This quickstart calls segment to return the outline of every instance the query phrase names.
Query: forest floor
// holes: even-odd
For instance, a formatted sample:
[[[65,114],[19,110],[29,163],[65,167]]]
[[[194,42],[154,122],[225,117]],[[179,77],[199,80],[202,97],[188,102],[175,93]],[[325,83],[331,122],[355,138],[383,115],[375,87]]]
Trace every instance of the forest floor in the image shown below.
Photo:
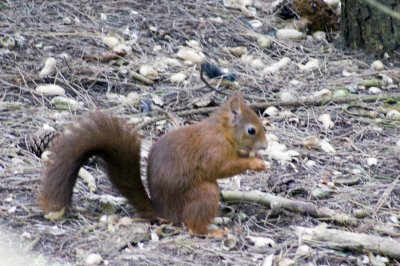
[[[272,265],[271,260],[280,265],[348,265],[379,263],[373,265],[400,265],[400,259],[377,252],[369,252],[361,246],[353,248],[304,239],[295,233],[295,226],[313,228],[324,223],[330,228],[400,241],[400,115],[395,112],[400,110],[400,67],[391,56],[383,60],[384,66],[370,67],[375,59],[362,53],[343,49],[336,33],[331,34],[330,42],[309,37],[297,40],[278,39],[274,37],[277,28],[288,27],[293,23],[277,18],[265,1],[256,1],[250,9],[257,13],[251,18],[246,10],[226,8],[221,1],[210,0],[200,1],[83,1],[7,1],[0,4],[0,63],[0,228],[13,236],[15,254],[4,252],[18,265],[24,264],[22,249],[46,256],[49,262],[39,258],[37,265],[52,263],[84,265],[89,254],[101,254],[103,265]],[[119,218],[134,216],[134,210],[124,202],[94,161],[85,168],[95,177],[97,189],[94,193],[78,178],[72,204],[61,221],[53,222],[45,219],[36,202],[43,166],[41,160],[27,150],[25,142],[43,127],[59,130],[76,116],[98,109],[112,113],[131,123],[141,123],[145,154],[152,142],[174,127],[199,121],[207,116],[208,108],[221,105],[236,89],[242,92],[250,104],[276,102],[275,109],[257,108],[265,124],[271,144],[265,156],[272,169],[265,173],[248,173],[220,182],[221,190],[260,191],[344,213],[354,218],[356,222],[348,224],[286,208],[270,208],[255,202],[238,201],[221,203],[222,216],[228,216],[226,227],[230,229],[230,235],[222,239],[191,237],[183,226],[170,227],[136,219]],[[183,47],[190,47],[192,61],[205,55],[206,60],[234,72],[239,86],[209,88],[200,79],[200,67],[181,60]],[[35,88],[41,84],[57,84],[65,89],[64,99],[38,93]],[[292,61],[275,73],[265,69],[287,56]],[[48,57],[56,58],[56,69],[46,74],[41,72]],[[114,40],[103,36],[115,36],[125,50],[114,52],[109,48]],[[150,66],[157,71],[155,80],[143,79],[139,72],[152,78],[143,65]],[[299,64],[305,64],[317,58],[318,66],[306,71]],[[272,41],[272,46],[260,46],[260,34]],[[335,97],[353,97],[351,101],[330,101],[332,92]],[[235,50],[243,56],[228,51],[231,47],[246,47]],[[370,95],[377,97],[367,102],[361,100]],[[316,100],[312,104],[304,102],[305,97]],[[104,195],[116,196],[106,202]],[[65,98],[74,100],[65,105]],[[180,111],[193,110],[188,114]]]

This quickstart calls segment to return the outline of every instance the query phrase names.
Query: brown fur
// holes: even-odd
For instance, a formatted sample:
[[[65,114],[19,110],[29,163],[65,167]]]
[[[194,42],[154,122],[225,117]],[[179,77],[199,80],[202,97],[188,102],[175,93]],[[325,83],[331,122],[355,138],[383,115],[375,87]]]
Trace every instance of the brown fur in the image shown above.
[[[95,113],[80,121],[79,127],[70,127],[70,132],[57,140],[52,149],[52,160],[47,167],[41,190],[40,205],[46,211],[57,211],[69,204],[79,168],[92,155],[99,155],[103,160],[110,180],[138,211],[140,216],[146,218],[160,217],[176,223],[184,222],[192,234],[205,234],[209,232],[207,227],[218,212],[219,190],[216,180],[238,174],[246,170],[261,171],[265,169],[264,162],[260,158],[246,156],[250,151],[265,148],[266,140],[262,125],[258,117],[244,102],[240,94],[235,94],[225,105],[207,119],[194,125],[178,129],[163,135],[153,146],[148,157],[148,179],[151,202],[144,188],[140,176],[140,141],[136,132],[123,125],[119,119],[99,113]],[[257,132],[253,137],[247,134],[247,126],[251,124]]]

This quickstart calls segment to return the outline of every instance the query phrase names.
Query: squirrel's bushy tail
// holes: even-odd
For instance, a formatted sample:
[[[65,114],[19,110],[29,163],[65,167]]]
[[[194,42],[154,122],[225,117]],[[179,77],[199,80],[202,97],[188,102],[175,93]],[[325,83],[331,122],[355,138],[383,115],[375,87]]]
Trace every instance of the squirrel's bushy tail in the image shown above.
[[[43,178],[39,199],[39,205],[46,211],[58,211],[67,206],[71,200],[74,186],[76,182],[79,169],[86,162],[89,157],[95,155],[101,158],[109,179],[120,192],[136,209],[139,215],[144,218],[154,218],[154,213],[151,202],[144,188],[140,175],[140,139],[136,131],[123,123],[120,119],[99,112],[91,114],[68,127],[63,135],[57,138],[51,148],[50,161],[46,164],[44,179]]]

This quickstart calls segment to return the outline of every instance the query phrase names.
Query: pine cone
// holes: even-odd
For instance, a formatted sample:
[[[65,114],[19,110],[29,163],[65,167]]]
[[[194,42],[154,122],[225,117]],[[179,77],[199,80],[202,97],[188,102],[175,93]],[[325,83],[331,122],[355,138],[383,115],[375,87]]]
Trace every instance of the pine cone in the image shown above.
[[[271,176],[270,177],[268,180],[268,184],[272,187],[272,191],[275,193],[284,193],[289,192],[287,191],[296,187],[295,179],[291,177],[287,177],[281,178],[278,176],[275,177]]]
[[[57,135],[58,137],[58,132],[57,132],[53,130],[48,130],[42,129],[35,134],[28,137],[25,142],[28,151],[34,154],[40,158],[43,152],[48,149],[51,145],[52,142]]]

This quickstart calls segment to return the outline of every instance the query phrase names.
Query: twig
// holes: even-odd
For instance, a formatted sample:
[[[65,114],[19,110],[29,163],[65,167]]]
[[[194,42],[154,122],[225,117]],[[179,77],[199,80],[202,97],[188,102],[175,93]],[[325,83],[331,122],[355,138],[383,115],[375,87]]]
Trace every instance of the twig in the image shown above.
[[[326,208],[322,207],[320,208],[314,204],[285,198],[268,193],[265,193],[257,191],[246,192],[240,191],[223,191],[222,193],[224,201],[244,201],[255,202],[273,208],[282,208],[290,211],[299,213],[309,215],[316,218],[326,218],[331,220],[340,224],[344,224],[355,225],[357,221],[353,217],[344,213],[336,211]]]
[[[130,74],[133,78],[142,82],[146,85],[153,85],[154,83],[154,81],[134,71],[129,71]]]
[[[375,0],[363,0],[366,2],[370,5],[374,7],[384,13],[392,17],[400,20],[400,13],[395,11],[394,11],[387,6],[378,2]]]
[[[396,259],[400,259],[400,242],[386,237],[381,237],[365,234],[356,233],[333,229],[327,229],[325,224],[323,224],[314,228],[308,228],[296,226],[292,227],[297,235],[305,242],[313,246],[318,247],[322,246],[334,249],[343,250],[352,250],[362,252],[371,252],[381,254]]]
[[[204,77],[204,68],[205,64],[204,62],[201,66],[200,73],[200,79],[204,82],[206,86],[212,90],[222,94],[230,96],[230,94],[219,89],[220,83],[221,85],[222,78],[220,79],[218,84],[217,87],[213,87]]]
[[[376,215],[379,210],[386,201],[390,194],[396,186],[399,180],[400,176],[398,176],[384,192],[380,198],[379,199],[377,203],[374,207],[373,212],[373,216],[376,217]]]

